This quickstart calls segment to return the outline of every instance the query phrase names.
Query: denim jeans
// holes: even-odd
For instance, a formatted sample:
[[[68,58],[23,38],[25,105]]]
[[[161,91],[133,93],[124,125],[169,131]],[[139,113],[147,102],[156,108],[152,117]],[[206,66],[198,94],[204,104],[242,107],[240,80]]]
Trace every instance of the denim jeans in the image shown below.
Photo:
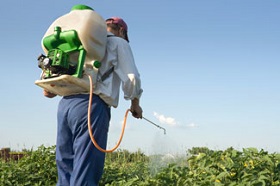
[[[66,96],[61,99],[58,106],[57,119],[58,123],[57,128],[56,159],[58,174],[58,181],[57,186],[97,186],[103,172],[105,158],[105,154],[97,149],[95,147],[91,141],[88,131],[88,110],[89,94],[78,94],[80,95]],[[105,149],[106,147],[109,123],[111,115],[110,112],[110,107],[101,99],[97,95],[93,95],[92,101],[91,120],[91,124],[93,135],[99,146]]]

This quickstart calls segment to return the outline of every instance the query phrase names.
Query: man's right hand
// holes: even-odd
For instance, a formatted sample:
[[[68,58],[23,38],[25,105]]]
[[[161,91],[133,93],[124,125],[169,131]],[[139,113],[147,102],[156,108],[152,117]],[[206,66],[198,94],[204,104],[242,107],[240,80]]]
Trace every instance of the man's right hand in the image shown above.
[[[131,106],[130,110],[131,110],[133,116],[138,119],[143,117],[142,116],[143,111],[140,105],[139,104],[139,99],[136,98],[131,101]]]
[[[45,97],[52,98],[56,96],[56,94],[46,91],[48,90],[43,90],[43,94]]]

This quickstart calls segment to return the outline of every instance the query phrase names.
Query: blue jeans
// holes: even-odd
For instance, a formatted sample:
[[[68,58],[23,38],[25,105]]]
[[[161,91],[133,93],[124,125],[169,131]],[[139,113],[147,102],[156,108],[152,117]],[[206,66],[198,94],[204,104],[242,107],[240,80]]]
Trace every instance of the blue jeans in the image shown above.
[[[105,154],[97,149],[95,147],[91,141],[88,131],[87,117],[88,109],[89,95],[85,94],[78,94],[80,95],[67,96],[63,97],[59,103],[57,118],[58,122],[57,131],[56,159],[58,174],[58,181],[57,186],[97,186],[103,172],[105,158]],[[99,146],[104,149],[106,148],[109,123],[111,115],[110,112],[110,107],[101,99],[97,95],[93,95],[91,117],[91,122],[93,135]]]

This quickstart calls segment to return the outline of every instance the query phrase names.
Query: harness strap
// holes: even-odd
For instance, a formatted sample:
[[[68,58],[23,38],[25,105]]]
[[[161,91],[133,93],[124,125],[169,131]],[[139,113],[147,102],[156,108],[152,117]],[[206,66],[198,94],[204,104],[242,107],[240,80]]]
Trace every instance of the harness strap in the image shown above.
[[[101,81],[103,81],[109,77],[110,75],[114,70],[114,66],[113,66],[105,72],[101,77]]]
[[[114,70],[114,66],[113,66],[109,69],[102,75],[100,80],[103,81],[109,77],[110,75]],[[107,37],[117,37],[114,35],[107,35]]]

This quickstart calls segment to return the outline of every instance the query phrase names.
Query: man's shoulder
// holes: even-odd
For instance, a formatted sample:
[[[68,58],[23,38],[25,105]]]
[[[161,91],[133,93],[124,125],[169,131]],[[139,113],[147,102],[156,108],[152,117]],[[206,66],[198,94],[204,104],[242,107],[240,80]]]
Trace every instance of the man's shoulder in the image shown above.
[[[116,43],[123,44],[128,44],[128,42],[124,39],[120,37],[116,36],[112,33],[111,32],[107,32],[107,37],[109,41],[118,42]]]

